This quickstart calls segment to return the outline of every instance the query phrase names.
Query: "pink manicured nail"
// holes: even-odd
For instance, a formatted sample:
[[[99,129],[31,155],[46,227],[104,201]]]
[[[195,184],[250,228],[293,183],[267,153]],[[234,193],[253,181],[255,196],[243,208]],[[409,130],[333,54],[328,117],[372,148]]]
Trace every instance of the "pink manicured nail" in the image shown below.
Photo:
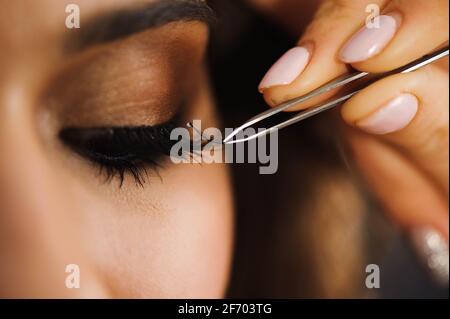
[[[385,134],[398,131],[407,126],[412,120],[416,114],[418,109],[418,99],[412,94],[405,93],[398,96],[389,102],[369,117],[361,121],[357,122],[357,126],[369,133],[376,134]]]
[[[262,91],[271,87],[291,84],[302,72],[305,68],[309,61],[310,57],[310,53],[306,48],[302,47],[295,47],[286,52],[271,68],[267,73],[261,82],[259,86],[259,90]]]
[[[391,15],[379,15],[379,27],[373,26],[369,27],[366,25],[351,37],[341,50],[339,56],[342,61],[348,63],[353,63],[366,60],[381,52],[394,36],[398,28],[401,21],[401,17],[398,13],[394,13]]]

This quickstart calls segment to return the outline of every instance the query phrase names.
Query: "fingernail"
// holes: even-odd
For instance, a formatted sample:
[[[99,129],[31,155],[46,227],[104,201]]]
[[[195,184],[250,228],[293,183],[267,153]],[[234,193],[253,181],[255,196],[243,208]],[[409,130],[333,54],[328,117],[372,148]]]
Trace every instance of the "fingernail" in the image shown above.
[[[356,123],[357,126],[366,132],[380,135],[390,133],[401,130],[409,124],[417,113],[419,101],[414,95],[408,93],[404,93],[393,99],[367,118]]]
[[[379,15],[379,24],[370,26],[366,25],[352,36],[348,42],[344,45],[339,54],[341,60],[346,63],[353,63],[366,60],[381,52],[394,36],[401,22],[401,16],[397,13],[393,13],[389,15]]]
[[[426,266],[435,282],[443,286],[447,286],[449,282],[449,251],[448,244],[444,237],[438,232],[431,228],[422,228],[412,231],[411,238],[413,245],[419,257],[424,265]]]
[[[291,84],[303,71],[308,63],[310,58],[310,54],[309,50],[304,47],[294,47],[285,53],[270,69],[266,74],[259,85],[260,93],[271,87]]]

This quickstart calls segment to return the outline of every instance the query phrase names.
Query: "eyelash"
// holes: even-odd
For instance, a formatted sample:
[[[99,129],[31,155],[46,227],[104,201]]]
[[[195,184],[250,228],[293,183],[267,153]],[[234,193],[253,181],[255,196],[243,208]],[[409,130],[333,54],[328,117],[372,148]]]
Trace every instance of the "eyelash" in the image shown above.
[[[170,139],[170,131],[177,126],[172,121],[158,126],[119,127],[83,128],[67,128],[62,130],[59,135],[62,141],[80,155],[88,159],[100,167],[100,172],[106,172],[106,180],[109,181],[115,177],[119,177],[121,187],[126,173],[129,173],[135,180],[136,184],[142,187],[145,182],[148,175],[147,168],[154,169],[157,173],[157,168],[161,166],[157,161],[163,156],[169,156],[172,146],[179,141]]]

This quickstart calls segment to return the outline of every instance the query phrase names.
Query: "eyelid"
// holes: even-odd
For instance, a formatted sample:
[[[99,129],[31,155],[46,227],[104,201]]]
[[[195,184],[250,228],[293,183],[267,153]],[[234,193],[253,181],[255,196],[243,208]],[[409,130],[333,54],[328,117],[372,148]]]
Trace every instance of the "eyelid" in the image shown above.
[[[178,141],[170,141],[170,132],[174,125],[173,121],[155,126],[121,127],[79,128],[66,128],[62,130],[59,135],[60,139],[75,152],[95,164],[99,165],[101,171],[105,171],[107,180],[111,180],[114,176],[119,176],[121,186],[123,183],[125,173],[129,173],[134,177],[136,184],[143,186],[147,176],[147,169],[157,169],[160,165],[158,162],[162,156],[169,155],[171,147]]]
[[[144,33],[97,48],[82,52],[63,61],[59,67],[55,67],[55,73],[50,78],[42,96],[42,104],[58,116],[60,121],[66,125],[79,126],[94,126],[100,122],[108,125],[127,124],[138,125],[143,122],[152,123],[166,121],[177,112],[177,107],[185,101],[196,90],[200,80],[198,74],[204,69],[204,53],[207,41],[196,28],[187,28],[180,25],[176,28],[166,28]]]

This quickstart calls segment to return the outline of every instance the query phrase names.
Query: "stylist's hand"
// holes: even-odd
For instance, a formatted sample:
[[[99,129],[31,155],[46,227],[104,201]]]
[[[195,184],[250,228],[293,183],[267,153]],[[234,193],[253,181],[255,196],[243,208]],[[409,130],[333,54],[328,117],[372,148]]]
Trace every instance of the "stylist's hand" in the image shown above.
[[[398,225],[408,233],[438,280],[448,284],[448,221],[449,163],[448,149],[449,93],[448,58],[409,74],[392,75],[369,86],[346,103],[341,110],[342,117],[349,127],[347,134],[357,163],[368,183],[385,207],[387,212]],[[367,72],[383,72],[399,67],[421,57],[448,42],[448,6],[449,0],[399,0],[395,1],[377,0],[329,0],[322,3],[314,18],[298,42],[298,46],[287,52],[269,71],[260,84],[260,90],[271,106],[304,94],[347,72],[348,65]],[[364,23],[369,15],[366,9],[369,4],[380,6],[379,28],[370,28]]]

